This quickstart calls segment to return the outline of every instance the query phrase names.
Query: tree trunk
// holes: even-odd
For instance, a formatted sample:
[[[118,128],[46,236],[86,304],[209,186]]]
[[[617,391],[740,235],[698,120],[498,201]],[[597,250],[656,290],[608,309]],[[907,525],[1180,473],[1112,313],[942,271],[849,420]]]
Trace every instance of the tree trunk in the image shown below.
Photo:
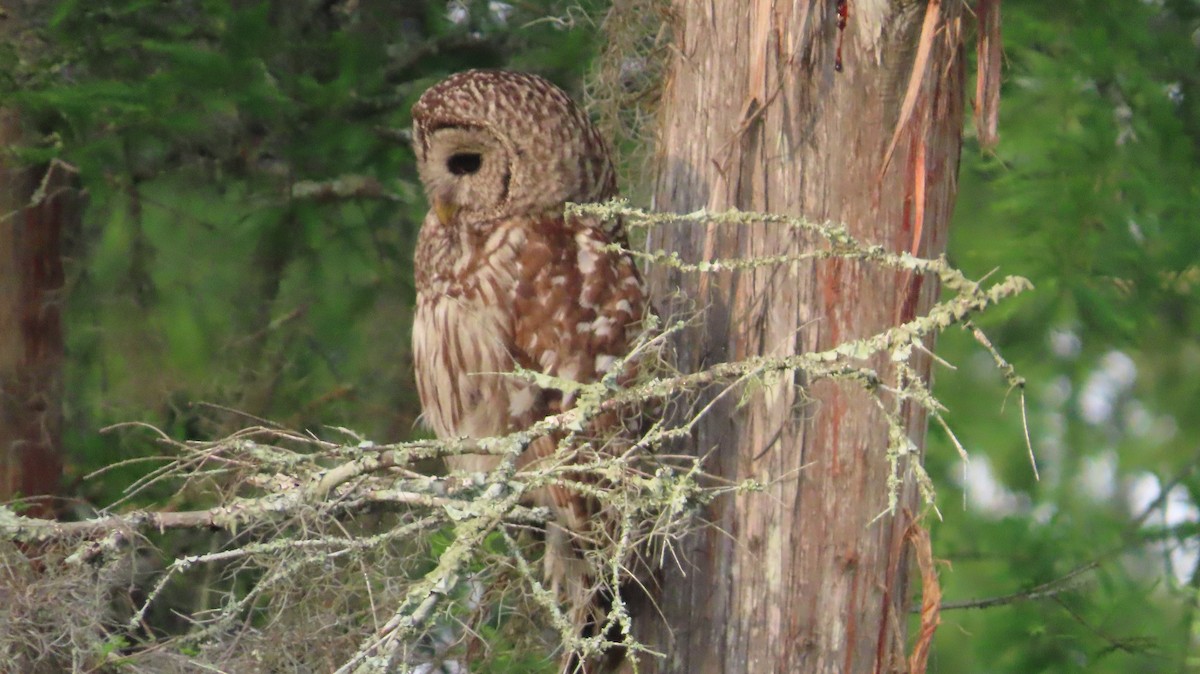
[[[23,140],[18,114],[12,109],[0,109],[0,170],[0,502],[57,494],[62,470],[61,448],[63,339],[61,317],[63,278],[61,239],[65,220],[78,216],[74,190],[67,188],[70,178],[59,165],[34,171],[22,166],[8,152]],[[55,505],[49,499],[32,499],[26,515],[51,516]]]
[[[942,253],[955,195],[963,116],[962,2],[766,0],[711,2],[676,0],[675,47],[660,115],[659,166],[654,209],[667,212],[737,209],[783,213],[845,224],[862,241],[931,258]],[[709,672],[907,672],[908,565],[907,540],[917,503],[911,471],[902,464],[899,506],[888,515],[887,424],[873,398],[852,384],[795,379],[760,386],[747,398],[726,394],[695,430],[692,451],[711,455],[708,471],[730,480],[756,479],[767,486],[763,492],[719,498],[704,515],[712,524],[682,544],[683,568],[664,569],[658,608],[640,622],[641,640],[667,653],[665,660],[642,661],[653,671],[693,674]],[[650,279],[661,309],[705,308],[701,326],[676,344],[682,367],[695,369],[727,360],[817,351],[880,331],[922,313],[938,295],[937,282],[854,261],[835,260],[699,275],[657,269]],[[800,233],[772,226],[680,225],[653,230],[648,248],[673,250],[689,261],[798,253],[819,245]],[[926,418],[916,407],[902,409],[911,441],[923,448]],[[895,375],[886,358],[870,363],[886,382]],[[847,12],[844,31],[838,28],[841,9]],[[916,364],[927,378],[928,360]]]

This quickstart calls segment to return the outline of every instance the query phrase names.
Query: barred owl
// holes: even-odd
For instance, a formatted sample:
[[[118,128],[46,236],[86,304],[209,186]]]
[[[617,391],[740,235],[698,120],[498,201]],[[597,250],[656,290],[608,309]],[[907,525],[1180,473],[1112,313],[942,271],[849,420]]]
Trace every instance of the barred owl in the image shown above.
[[[518,366],[568,380],[590,382],[600,379],[629,348],[646,303],[642,283],[632,259],[608,246],[625,238],[619,222],[604,222],[588,217],[564,217],[565,202],[600,202],[616,195],[615,173],[608,150],[596,128],[563,91],[541,77],[513,72],[475,70],[454,75],[426,90],[413,108],[413,138],[419,173],[431,206],[420,231],[415,260],[417,306],[412,338],[416,375],[425,420],[441,438],[498,436],[518,430],[572,406],[572,395],[509,374]],[[550,487],[534,495],[534,502],[550,507],[556,519],[547,528],[546,576],[577,612],[580,593],[586,593],[585,569],[569,534],[587,531],[596,505],[566,487]],[[490,470],[500,459],[478,455],[452,458],[451,468],[471,471]],[[523,464],[554,454],[556,441],[543,437],[527,448]]]

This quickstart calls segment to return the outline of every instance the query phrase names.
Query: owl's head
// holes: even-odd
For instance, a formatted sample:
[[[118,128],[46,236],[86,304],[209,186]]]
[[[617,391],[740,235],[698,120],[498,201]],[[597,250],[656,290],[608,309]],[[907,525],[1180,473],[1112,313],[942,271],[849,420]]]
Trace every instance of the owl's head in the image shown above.
[[[616,195],[615,174],[606,145],[595,127],[563,91],[542,77],[516,72],[471,70],[451,76],[427,90],[413,107],[413,138],[419,173],[430,203],[443,224],[472,225],[507,216],[560,212],[565,202],[597,202]]]

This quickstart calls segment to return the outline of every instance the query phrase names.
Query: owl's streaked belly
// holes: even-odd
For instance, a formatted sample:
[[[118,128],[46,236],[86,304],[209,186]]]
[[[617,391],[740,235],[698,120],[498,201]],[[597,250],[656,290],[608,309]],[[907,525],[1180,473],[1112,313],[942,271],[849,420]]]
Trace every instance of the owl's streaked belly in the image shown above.
[[[532,384],[508,374],[515,368],[510,346],[513,328],[508,314],[502,310],[515,284],[508,245],[486,251],[493,255],[492,262],[506,262],[510,264],[463,265],[460,257],[455,269],[431,276],[427,287],[419,286],[413,329],[413,349],[418,390],[424,412],[424,422],[441,438],[479,438],[502,435],[516,429],[519,421],[526,422],[535,397]],[[489,470],[499,462],[497,456],[467,455],[447,460],[451,468],[472,471]]]

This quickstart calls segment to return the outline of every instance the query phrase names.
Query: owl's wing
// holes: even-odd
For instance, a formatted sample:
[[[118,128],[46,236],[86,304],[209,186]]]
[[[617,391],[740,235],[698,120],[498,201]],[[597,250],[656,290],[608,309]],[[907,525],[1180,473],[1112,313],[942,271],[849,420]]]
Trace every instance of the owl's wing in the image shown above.
[[[603,228],[585,218],[565,220],[561,217],[539,219],[531,223],[522,249],[514,300],[513,348],[515,361],[524,367],[557,377],[583,383],[594,382],[608,372],[618,358],[626,354],[641,322],[645,301],[642,281],[630,256],[608,248],[609,236]],[[540,388],[539,413],[553,414],[570,408],[574,401],[571,393]],[[547,438],[535,444],[528,453],[531,461],[547,457],[555,451],[555,439]],[[559,505],[573,511],[570,494],[554,494]],[[517,420],[516,426],[527,425],[538,419]]]
[[[560,217],[537,219],[530,224],[520,253],[518,281],[514,291],[513,318],[513,358],[523,367],[579,383],[591,383],[603,377],[628,350],[640,326],[645,304],[643,284],[630,256],[608,248],[611,235],[598,223],[584,218],[567,220]],[[567,600],[572,622],[584,632],[604,622],[607,608],[583,553],[586,542],[613,535],[597,503],[582,492],[555,484],[534,493],[536,503],[549,507],[556,515],[546,527],[545,576],[553,592]],[[538,438],[522,457],[525,464],[547,461],[571,464],[577,459],[571,454],[556,454],[561,435]],[[575,403],[572,392],[538,387],[537,415],[554,414],[570,408]],[[621,415],[612,412],[592,420],[591,427],[598,434],[620,429]],[[573,653],[565,655],[563,671],[576,671],[580,664]],[[527,426],[538,419],[514,420],[514,427]],[[582,474],[572,479],[587,479]],[[592,671],[588,666],[578,671]]]
[[[522,366],[561,378],[584,383],[595,381],[606,374],[617,358],[625,354],[638,328],[645,302],[642,280],[629,256],[621,251],[608,249],[609,234],[583,217],[566,221],[559,217],[533,221],[520,254],[519,277],[515,286],[513,338],[514,358]],[[570,395],[559,401],[556,411],[570,408]]]

